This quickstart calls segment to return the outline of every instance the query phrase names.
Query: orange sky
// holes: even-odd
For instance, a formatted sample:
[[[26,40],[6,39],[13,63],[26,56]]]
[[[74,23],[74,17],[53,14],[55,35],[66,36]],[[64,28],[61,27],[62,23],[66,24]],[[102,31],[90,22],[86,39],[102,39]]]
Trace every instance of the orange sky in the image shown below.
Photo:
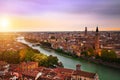
[[[90,18],[91,20],[91,16],[87,15],[86,16],[70,15],[59,16],[51,14],[51,16],[47,15],[41,16],[0,16],[1,18],[0,22],[1,21],[5,18],[9,23],[8,27],[4,28],[6,29],[1,29],[0,31],[83,31],[85,26],[89,27],[88,28],[88,30],[90,30],[94,31],[96,26],[100,27],[100,30],[106,31],[104,30],[110,31],[108,30],[112,31],[111,30],[119,31],[120,29],[116,24],[119,24],[116,22],[115,24],[111,25],[109,25],[103,22],[99,22],[100,20],[99,20],[94,17],[92,18],[97,20],[95,21],[91,21]],[[112,20],[110,21],[110,20],[107,22],[113,22]],[[99,24],[95,24],[95,23],[99,23],[98,22],[100,23]],[[64,19],[62,18],[63,16],[64,18]],[[87,17],[87,21],[86,19]]]

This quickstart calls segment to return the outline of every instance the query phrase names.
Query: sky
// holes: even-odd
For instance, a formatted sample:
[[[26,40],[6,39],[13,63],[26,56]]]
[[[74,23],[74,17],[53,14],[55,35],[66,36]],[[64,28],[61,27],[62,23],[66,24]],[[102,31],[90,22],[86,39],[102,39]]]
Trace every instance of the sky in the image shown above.
[[[120,31],[120,0],[0,0],[0,23],[5,25],[8,27],[3,28],[1,27],[0,31],[83,31],[85,27],[88,27],[88,30],[90,30],[94,31],[97,26],[98,26],[101,31],[104,30],[115,30]],[[0,25],[0,26],[4,26],[2,25]]]

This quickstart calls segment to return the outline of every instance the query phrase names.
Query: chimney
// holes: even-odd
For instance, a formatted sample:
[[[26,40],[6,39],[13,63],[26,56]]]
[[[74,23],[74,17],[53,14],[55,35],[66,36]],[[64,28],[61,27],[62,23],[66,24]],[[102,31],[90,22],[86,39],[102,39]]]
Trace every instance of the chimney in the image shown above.
[[[76,68],[77,71],[81,70],[81,66],[82,65],[78,64],[77,63]]]

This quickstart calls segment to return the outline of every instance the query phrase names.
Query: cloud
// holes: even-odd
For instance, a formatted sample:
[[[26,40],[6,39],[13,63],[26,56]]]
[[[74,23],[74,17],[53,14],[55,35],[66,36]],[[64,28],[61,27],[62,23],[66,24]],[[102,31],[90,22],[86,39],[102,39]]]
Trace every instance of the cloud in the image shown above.
[[[92,15],[90,14],[94,15],[94,14],[99,16],[100,15],[107,16],[111,17],[109,16],[115,16],[119,17],[120,15],[120,1],[118,0],[98,0],[100,1],[96,0],[0,0],[0,12],[3,13],[9,13],[13,14],[24,15],[39,14],[44,13],[51,12],[55,13],[53,12],[72,14],[87,14]]]
[[[99,1],[95,1],[93,0],[93,2],[90,0],[88,0],[92,2],[80,2],[80,0],[77,4],[77,2],[72,3],[72,6],[68,8],[64,8],[64,10],[63,8],[64,12],[75,14],[87,14],[92,15],[90,14],[94,15],[107,16],[110,16],[108,17],[112,16],[111,17],[114,16],[120,17],[120,1],[115,0],[113,1],[103,0],[105,1],[101,0],[98,2]]]

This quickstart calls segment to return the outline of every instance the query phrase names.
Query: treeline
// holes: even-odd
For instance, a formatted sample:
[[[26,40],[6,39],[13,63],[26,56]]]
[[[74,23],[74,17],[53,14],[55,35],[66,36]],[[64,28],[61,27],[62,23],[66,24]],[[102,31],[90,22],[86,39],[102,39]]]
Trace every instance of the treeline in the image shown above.
[[[81,56],[79,57],[83,58],[92,59],[97,59],[99,62],[99,60],[105,62],[116,63],[120,64],[120,58],[117,58],[117,56],[114,50],[110,50],[104,49],[101,50],[101,55],[94,54],[96,53],[93,51],[96,51],[92,48],[90,48],[86,50],[81,52]],[[56,51],[63,54],[74,57],[78,57],[75,53],[67,52],[66,52],[62,49],[59,48],[54,50]]]
[[[69,56],[76,57],[78,56],[74,54],[76,53],[72,53],[68,51],[69,52],[65,52],[63,49],[57,48],[59,49],[54,49],[56,52],[64,54]]]
[[[111,62],[120,63],[120,58],[117,58],[117,56],[114,50],[110,50],[104,49],[101,50],[101,55],[98,55],[94,53],[94,49],[90,48],[88,50],[81,52],[81,55],[89,58],[94,57],[97,59],[99,59],[103,61],[104,63],[104,61]]]
[[[5,51],[0,53],[0,60],[5,61],[12,64],[17,64],[21,62],[22,62],[26,61],[24,62],[30,61],[35,61],[39,63],[39,66],[51,67],[55,67],[59,65],[58,62],[58,58],[54,56],[51,55],[49,56],[43,54],[38,52],[39,51],[34,50],[30,48],[27,48],[23,49],[19,51]]]
[[[25,38],[26,41],[33,43],[37,42],[35,39],[31,39]]]
[[[51,44],[52,43],[46,42],[40,42],[41,46],[43,47],[52,49]]]

